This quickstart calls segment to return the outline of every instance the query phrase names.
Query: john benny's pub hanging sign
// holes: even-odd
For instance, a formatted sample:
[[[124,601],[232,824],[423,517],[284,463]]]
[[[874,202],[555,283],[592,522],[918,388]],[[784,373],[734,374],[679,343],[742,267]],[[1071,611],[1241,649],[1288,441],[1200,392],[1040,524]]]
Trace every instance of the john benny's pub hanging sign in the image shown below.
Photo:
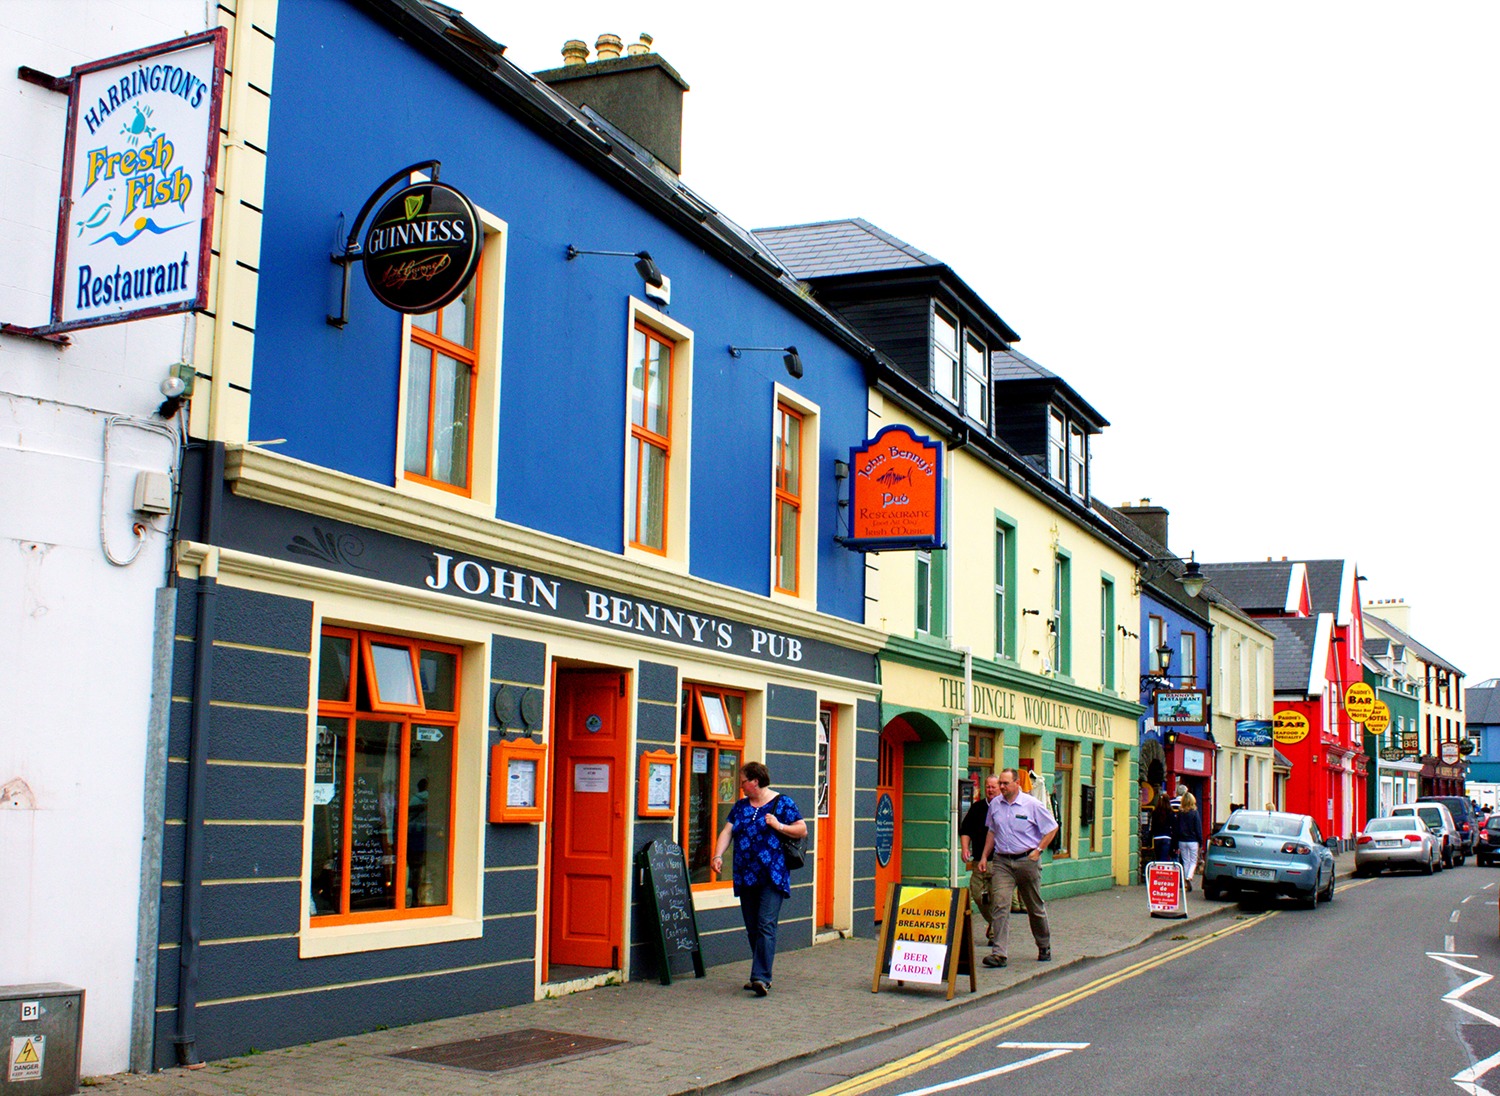
[[[220,28],[73,68],[71,74],[50,331],[69,330],[206,307],[226,31]]]

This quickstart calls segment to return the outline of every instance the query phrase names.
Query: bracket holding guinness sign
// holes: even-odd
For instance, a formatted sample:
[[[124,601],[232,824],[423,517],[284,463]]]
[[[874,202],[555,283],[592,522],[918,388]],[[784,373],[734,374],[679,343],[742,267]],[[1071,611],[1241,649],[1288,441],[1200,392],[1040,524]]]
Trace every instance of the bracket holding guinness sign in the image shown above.
[[[227,31],[219,28],[78,66],[60,80],[22,68],[21,78],[69,95],[49,324],[39,327],[2,324],[4,332],[68,345],[67,331],[207,308],[220,118]]]
[[[392,175],[370,195],[354,221],[341,252],[332,253],[331,261],[343,268],[340,314],[327,316],[328,324],[342,329],[348,322],[351,266],[362,261],[368,287],[379,302],[399,312],[419,315],[436,311],[461,295],[477,271],[483,248],[483,230],[477,210],[463,192],[437,181],[441,163],[435,160],[413,164]],[[409,184],[389,197],[375,214],[361,244],[360,231],[379,199],[394,185],[426,168],[431,180]]]
[[[850,450],[850,535],[839,539],[844,546],[861,551],[942,549],[942,502],[943,444],[916,434],[905,425],[887,426],[863,445]]]

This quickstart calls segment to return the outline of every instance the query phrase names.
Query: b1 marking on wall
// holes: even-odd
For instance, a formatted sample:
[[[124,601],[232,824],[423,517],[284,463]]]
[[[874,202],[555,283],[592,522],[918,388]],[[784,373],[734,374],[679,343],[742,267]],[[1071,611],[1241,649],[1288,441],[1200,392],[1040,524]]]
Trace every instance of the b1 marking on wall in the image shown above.
[[[7,1082],[38,1080],[42,1078],[45,1053],[45,1036],[39,1035],[12,1037],[9,1069],[7,1075]]]
[[[39,1020],[41,1011],[40,1001],[22,1001],[20,1008],[20,1018],[22,1022],[35,1021]]]

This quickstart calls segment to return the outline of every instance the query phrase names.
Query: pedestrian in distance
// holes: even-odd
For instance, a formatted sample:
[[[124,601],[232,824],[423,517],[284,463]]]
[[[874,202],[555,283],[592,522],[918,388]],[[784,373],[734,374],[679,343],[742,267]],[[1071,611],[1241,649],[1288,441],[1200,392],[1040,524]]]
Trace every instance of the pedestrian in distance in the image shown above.
[[[1193,891],[1192,879],[1196,869],[1202,840],[1202,821],[1196,799],[1190,791],[1185,791],[1181,797],[1180,808],[1175,817],[1178,854],[1182,864],[1187,891]]]
[[[724,853],[734,840],[733,889],[739,899],[750,946],[751,960],[750,978],[743,988],[759,997],[767,996],[771,988],[779,914],[783,901],[790,897],[791,879],[782,846],[781,837],[795,839],[807,836],[807,824],[793,800],[771,788],[769,771],[762,762],[749,762],[740,769],[740,790],[742,797],[729,812],[727,822],[718,835],[712,865],[714,872],[722,871]]]
[[[986,943],[994,943],[992,884],[990,874],[977,868],[987,832],[986,821],[990,802],[999,794],[999,778],[992,774],[984,780],[984,798],[972,804],[960,823],[959,832],[962,857],[966,868],[970,872],[969,895],[986,925]]]
[[[990,954],[982,961],[986,967],[999,968],[1008,965],[1009,927],[1012,894],[1019,892],[1027,910],[1029,925],[1038,950],[1038,962],[1051,961],[1050,932],[1045,905],[1040,894],[1040,854],[1058,832],[1058,823],[1042,800],[1021,791],[1016,770],[1007,768],[999,773],[999,794],[989,802],[985,842],[978,869],[990,873],[994,936]]]

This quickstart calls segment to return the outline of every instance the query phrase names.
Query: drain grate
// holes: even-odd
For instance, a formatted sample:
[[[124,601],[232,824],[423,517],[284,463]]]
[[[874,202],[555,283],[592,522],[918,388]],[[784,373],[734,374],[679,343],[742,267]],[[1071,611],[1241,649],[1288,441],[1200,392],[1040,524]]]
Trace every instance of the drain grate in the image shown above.
[[[528,1028],[494,1035],[436,1045],[394,1054],[391,1057],[454,1068],[493,1073],[544,1063],[576,1058],[607,1052],[628,1044],[624,1041],[579,1035],[542,1029]]]

